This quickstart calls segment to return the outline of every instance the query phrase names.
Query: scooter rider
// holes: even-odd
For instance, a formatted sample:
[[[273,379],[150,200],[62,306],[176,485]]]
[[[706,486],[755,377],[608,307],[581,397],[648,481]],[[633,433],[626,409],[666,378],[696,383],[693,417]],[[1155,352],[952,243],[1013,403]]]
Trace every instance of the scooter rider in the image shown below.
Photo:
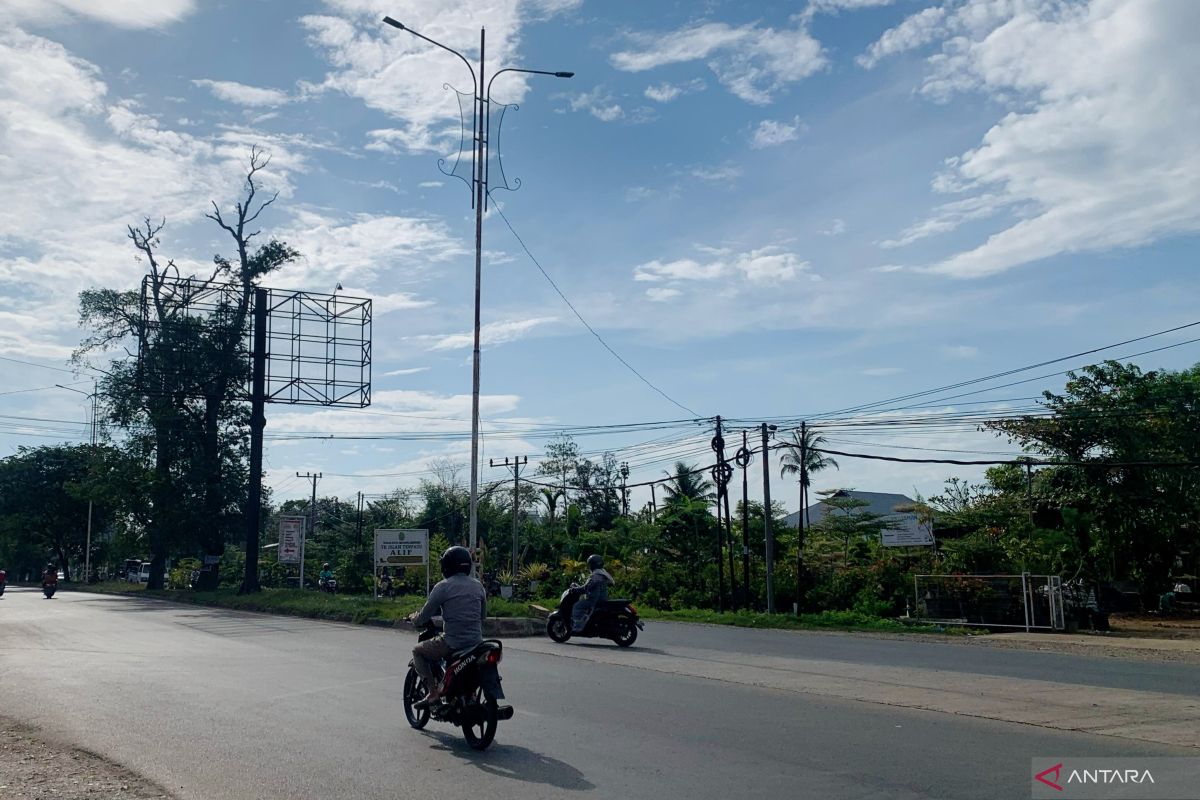
[[[334,576],[329,563],[325,562],[322,566],[322,569],[319,574],[318,584],[320,588],[325,588],[330,581],[333,580]]]
[[[452,546],[441,555],[440,566],[444,579],[434,586],[423,608],[408,619],[418,628],[429,623],[439,613],[443,619],[443,633],[416,645],[412,650],[414,669],[423,680],[427,691],[426,697],[414,705],[423,707],[436,703],[441,691],[434,678],[434,671],[437,664],[452,653],[476,646],[483,641],[482,623],[486,615],[486,593],[482,584],[471,576],[472,560],[469,550],[460,546]]]
[[[603,557],[598,554],[592,554],[587,560],[587,567],[592,571],[583,589],[585,596],[579,599],[572,611],[572,632],[577,635],[582,633],[596,606],[600,603],[608,599],[608,587],[614,583],[614,579],[604,568]]]
[[[52,585],[57,586],[58,576],[58,572],[53,563],[48,563],[42,577],[42,584],[43,588]]]

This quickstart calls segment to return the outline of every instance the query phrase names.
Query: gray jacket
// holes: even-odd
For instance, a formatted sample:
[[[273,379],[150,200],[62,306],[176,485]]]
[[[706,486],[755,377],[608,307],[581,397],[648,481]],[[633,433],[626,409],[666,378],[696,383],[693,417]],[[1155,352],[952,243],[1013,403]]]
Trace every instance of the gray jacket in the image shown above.
[[[614,583],[612,576],[604,569],[593,570],[584,587],[584,591],[587,596],[588,603],[593,606],[608,599],[608,587]]]
[[[486,592],[480,582],[465,574],[458,574],[438,582],[432,589],[426,603],[416,617],[415,624],[420,627],[426,624],[436,615],[440,614],[444,622],[444,637],[448,646],[455,650],[459,650],[474,646],[483,641],[482,622],[486,615]]]

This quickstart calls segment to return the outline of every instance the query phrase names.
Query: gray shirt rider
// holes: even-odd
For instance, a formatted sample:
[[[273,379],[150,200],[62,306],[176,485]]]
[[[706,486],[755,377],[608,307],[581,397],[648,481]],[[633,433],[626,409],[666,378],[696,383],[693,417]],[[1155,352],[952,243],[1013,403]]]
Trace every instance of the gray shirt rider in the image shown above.
[[[414,619],[417,627],[425,625],[436,615],[440,614],[444,622],[444,636],[447,646],[456,651],[475,646],[483,641],[482,622],[486,615],[486,592],[481,583],[467,574],[456,574],[437,583],[431,591],[426,603]]]

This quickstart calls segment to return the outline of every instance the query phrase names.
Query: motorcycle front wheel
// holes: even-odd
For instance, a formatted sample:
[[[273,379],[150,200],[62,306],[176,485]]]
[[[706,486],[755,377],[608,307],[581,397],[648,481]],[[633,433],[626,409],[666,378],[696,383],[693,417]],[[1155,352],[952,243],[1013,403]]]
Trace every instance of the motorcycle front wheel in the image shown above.
[[[562,617],[551,617],[547,623],[547,635],[554,641],[558,643],[566,642],[571,636],[571,626],[569,621]]]
[[[423,682],[416,672],[414,668],[410,667],[405,679],[403,691],[403,704],[406,718],[413,728],[419,730],[426,726],[430,718],[430,711],[428,707],[422,708],[414,708],[414,704],[425,697],[426,691]]]
[[[481,751],[487,748],[494,739],[498,723],[498,712],[496,700],[490,697],[483,688],[479,687],[473,694],[471,699],[472,703],[473,719],[463,721],[462,728],[465,739],[473,749]]]

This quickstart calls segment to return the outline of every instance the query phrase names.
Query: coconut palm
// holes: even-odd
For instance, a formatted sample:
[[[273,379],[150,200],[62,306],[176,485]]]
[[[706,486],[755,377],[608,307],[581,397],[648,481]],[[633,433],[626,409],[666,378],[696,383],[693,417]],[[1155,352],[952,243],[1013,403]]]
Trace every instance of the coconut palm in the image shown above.
[[[666,497],[665,502],[669,505],[678,502],[683,499],[711,502],[715,497],[713,484],[705,475],[703,471],[698,471],[695,466],[679,460],[674,466],[674,470],[665,472],[668,479],[665,485]]]
[[[799,429],[792,431],[792,440],[784,443],[784,449],[781,458],[781,476],[797,475],[801,482],[800,504],[800,513],[804,513],[806,526],[811,526],[807,508],[807,498],[812,476],[830,467],[840,469],[837,461],[819,451],[826,443],[825,437],[816,433],[813,428],[805,428],[803,435]]]

